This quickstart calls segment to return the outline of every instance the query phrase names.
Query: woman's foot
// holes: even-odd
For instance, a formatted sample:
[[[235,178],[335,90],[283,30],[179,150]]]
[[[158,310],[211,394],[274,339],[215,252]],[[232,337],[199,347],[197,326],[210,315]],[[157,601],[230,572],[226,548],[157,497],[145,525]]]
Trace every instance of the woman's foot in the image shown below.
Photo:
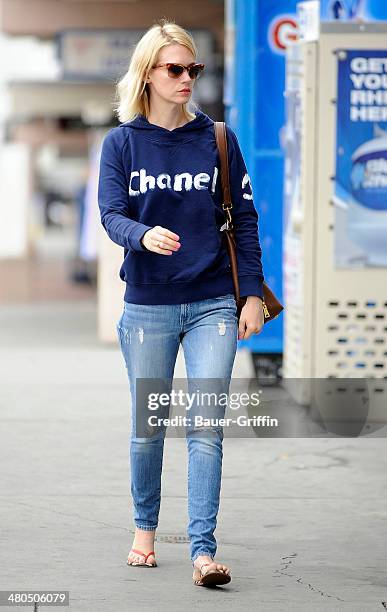
[[[147,563],[148,564],[156,565],[155,557],[153,553],[147,556],[150,552],[154,552],[155,530],[141,530],[140,528],[136,528],[132,548],[128,555],[127,562],[130,565]],[[139,554],[140,550],[144,555]]]
[[[231,580],[230,572],[230,568],[223,564],[215,562],[210,556],[204,555],[196,558],[194,562],[194,568],[193,579],[194,583],[200,586],[207,586],[217,584],[225,584]]]

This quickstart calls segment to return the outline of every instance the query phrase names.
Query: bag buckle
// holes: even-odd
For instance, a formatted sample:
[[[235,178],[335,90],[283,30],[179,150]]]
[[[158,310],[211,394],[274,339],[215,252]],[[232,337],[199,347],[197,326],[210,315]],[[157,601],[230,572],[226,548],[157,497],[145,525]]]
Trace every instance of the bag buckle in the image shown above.
[[[233,229],[232,219],[230,211],[232,207],[232,202],[223,202],[222,205],[226,218],[226,222],[227,223],[222,226],[221,231],[225,230],[224,229],[228,230]]]
[[[233,228],[232,219],[230,211],[231,205],[230,208],[226,208],[225,210],[226,222],[225,226],[226,225],[225,229],[228,230]],[[224,227],[223,225],[222,227]]]

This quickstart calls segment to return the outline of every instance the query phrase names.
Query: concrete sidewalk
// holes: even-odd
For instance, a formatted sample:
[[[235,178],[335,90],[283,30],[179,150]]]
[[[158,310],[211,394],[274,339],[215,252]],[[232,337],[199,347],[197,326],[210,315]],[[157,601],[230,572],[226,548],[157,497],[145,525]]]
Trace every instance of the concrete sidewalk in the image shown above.
[[[126,557],[132,543],[133,527],[129,489],[128,444],[130,398],[126,374],[118,346],[105,347],[96,340],[96,308],[93,300],[68,302],[0,306],[1,506],[0,589],[70,590],[70,609],[81,612],[123,612],[127,610],[214,610],[307,611],[382,611],[387,600],[387,579],[385,567],[387,533],[386,486],[387,461],[386,442],[384,438],[246,439],[225,439],[221,506],[216,533],[218,544],[217,560],[231,566],[232,583],[213,590],[193,586],[187,536],[187,463],[185,439],[166,439],[163,473],[163,494],[157,540],[155,546],[159,568],[150,571],[126,566]],[[248,353],[238,352],[233,376],[247,377],[253,374]],[[184,359],[180,352],[174,376],[185,377]]]

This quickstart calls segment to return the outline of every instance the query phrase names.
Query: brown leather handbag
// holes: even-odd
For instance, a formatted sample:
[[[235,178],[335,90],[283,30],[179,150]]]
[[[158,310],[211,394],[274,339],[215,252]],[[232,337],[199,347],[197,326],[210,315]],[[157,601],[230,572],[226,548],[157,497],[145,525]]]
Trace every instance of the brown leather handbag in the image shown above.
[[[220,161],[220,172],[223,197],[222,205],[226,218],[226,225],[222,233],[229,256],[234,287],[234,292],[237,305],[237,315],[239,320],[242,309],[246,302],[247,297],[240,297],[240,293],[237,268],[236,243],[234,228],[232,221],[231,212],[232,206],[230,186],[226,127],[224,122],[214,122],[215,135],[219,153]],[[277,317],[284,308],[264,280],[263,285],[263,300],[264,323],[267,323]]]

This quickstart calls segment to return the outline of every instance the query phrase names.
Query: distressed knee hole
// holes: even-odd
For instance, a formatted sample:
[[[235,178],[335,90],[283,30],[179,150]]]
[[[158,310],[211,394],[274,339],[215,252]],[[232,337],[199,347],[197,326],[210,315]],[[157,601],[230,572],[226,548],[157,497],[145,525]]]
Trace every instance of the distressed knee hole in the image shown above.
[[[127,344],[131,343],[131,332],[129,329],[119,326],[117,326],[117,331],[119,339],[124,343]]]

